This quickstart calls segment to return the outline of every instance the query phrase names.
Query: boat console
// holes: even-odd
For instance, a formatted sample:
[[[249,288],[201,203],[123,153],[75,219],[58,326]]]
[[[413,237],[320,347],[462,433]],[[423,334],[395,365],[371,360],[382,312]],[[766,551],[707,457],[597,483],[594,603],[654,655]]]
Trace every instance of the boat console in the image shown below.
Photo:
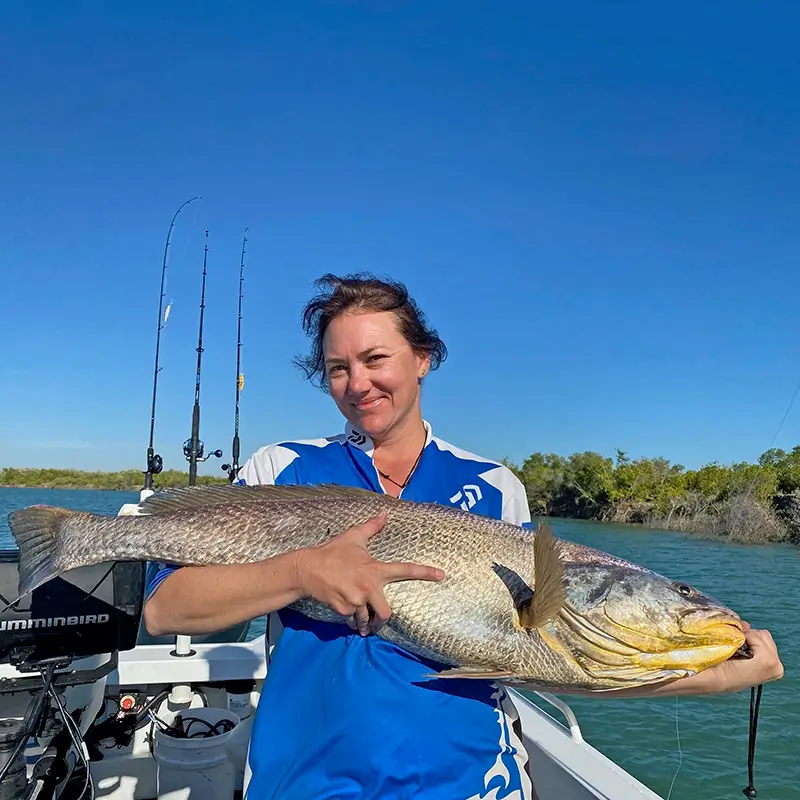
[[[18,550],[0,550],[0,800],[59,797],[81,761],[87,784],[89,779],[89,755],[82,737],[94,719],[103,700],[107,676],[118,668],[118,653],[135,649],[144,601],[145,564],[140,562],[117,562],[71,570],[68,574],[51,580],[18,602]],[[32,736],[40,743],[39,758],[29,775],[26,746]],[[67,703],[67,689],[73,694]]]
[[[18,550],[1,550],[0,556],[0,663],[10,664],[21,672],[36,671],[41,665],[55,661],[62,666],[68,666],[76,659],[107,653],[131,650],[136,646],[143,606],[145,566],[142,562],[117,562],[71,570],[68,575],[51,580],[14,605],[8,606],[18,595]],[[0,692],[36,687],[26,678],[0,678]],[[81,675],[73,674],[69,678],[70,683],[82,682]],[[58,679],[63,683],[67,676]]]

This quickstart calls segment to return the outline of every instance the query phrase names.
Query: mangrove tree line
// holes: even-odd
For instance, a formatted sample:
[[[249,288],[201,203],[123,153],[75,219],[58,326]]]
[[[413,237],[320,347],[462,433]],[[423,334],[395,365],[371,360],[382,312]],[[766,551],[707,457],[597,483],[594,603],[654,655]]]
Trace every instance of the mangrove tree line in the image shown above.
[[[776,447],[763,453],[756,463],[741,462],[730,465],[710,463],[691,471],[664,458],[630,458],[623,450],[617,450],[614,459],[589,450],[566,457],[551,453],[533,453],[520,465],[505,461],[525,485],[532,514],[622,523],[636,523],[664,529],[690,531],[738,541],[761,542],[791,540],[800,543],[800,445],[788,452]]]

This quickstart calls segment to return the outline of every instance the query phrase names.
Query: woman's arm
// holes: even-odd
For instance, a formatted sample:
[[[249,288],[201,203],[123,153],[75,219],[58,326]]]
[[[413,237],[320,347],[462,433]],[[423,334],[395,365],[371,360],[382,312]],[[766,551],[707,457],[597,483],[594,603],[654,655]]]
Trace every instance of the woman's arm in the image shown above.
[[[160,584],[146,602],[143,612],[146,629],[151,635],[180,634],[196,635],[216,632],[280,609],[301,598],[296,561],[298,550],[263,561],[247,564],[202,566],[184,566],[170,573]]]

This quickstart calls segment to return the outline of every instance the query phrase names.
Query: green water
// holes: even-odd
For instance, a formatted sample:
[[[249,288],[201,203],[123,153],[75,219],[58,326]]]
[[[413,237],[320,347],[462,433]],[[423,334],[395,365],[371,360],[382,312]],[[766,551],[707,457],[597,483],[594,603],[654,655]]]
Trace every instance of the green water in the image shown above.
[[[800,599],[800,548],[784,545],[759,546],[725,545],[691,538],[687,535],[558,520],[553,524],[557,535],[603,549],[699,587],[738,610],[753,626],[771,629],[785,666],[785,679],[765,685],[759,723],[754,779],[759,800],[787,800],[800,797],[800,625],[797,610]],[[740,797],[747,782],[747,759],[749,691],[730,696],[651,700],[617,700],[563,697],[574,708],[586,740],[665,798],[675,777],[672,800],[727,800]],[[0,547],[11,544],[5,517],[11,509],[36,503],[47,503],[114,514],[122,503],[136,501],[136,493],[0,488]],[[683,758],[679,767],[679,740]]]

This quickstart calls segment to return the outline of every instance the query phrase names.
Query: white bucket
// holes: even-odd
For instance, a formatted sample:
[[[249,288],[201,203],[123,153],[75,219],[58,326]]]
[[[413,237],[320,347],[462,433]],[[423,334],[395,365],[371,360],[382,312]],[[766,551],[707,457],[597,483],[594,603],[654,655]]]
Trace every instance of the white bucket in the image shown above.
[[[157,764],[157,800],[228,800],[233,797],[235,787],[236,767],[229,759],[227,747],[229,738],[233,730],[205,737],[180,738],[169,735],[156,728],[154,754]],[[236,714],[226,709],[210,707],[188,709],[179,713],[190,735],[209,729],[205,722],[213,726],[223,720],[230,720],[237,727],[241,720]],[[192,718],[200,721],[191,722]]]

